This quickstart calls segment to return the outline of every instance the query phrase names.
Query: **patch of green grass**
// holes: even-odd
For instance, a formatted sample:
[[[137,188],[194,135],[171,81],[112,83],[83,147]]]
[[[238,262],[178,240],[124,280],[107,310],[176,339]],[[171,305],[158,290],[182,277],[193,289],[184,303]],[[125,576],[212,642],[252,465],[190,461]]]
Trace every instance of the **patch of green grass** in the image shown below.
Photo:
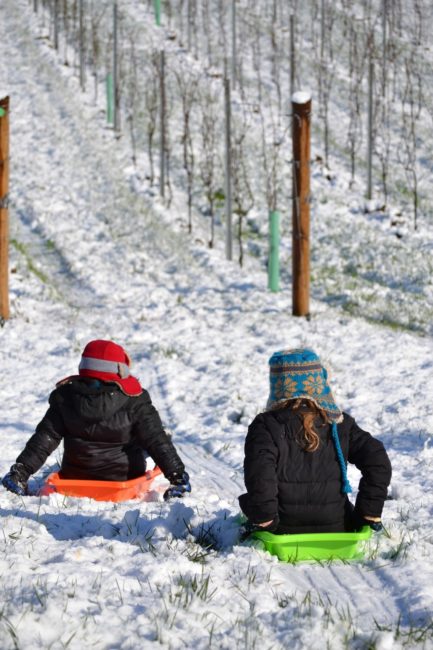
[[[394,638],[398,643],[400,647],[409,648],[419,647],[424,648],[430,647],[429,643],[433,638],[433,620],[427,621],[424,625],[414,624],[412,621],[407,627],[403,627],[401,621],[401,616],[394,626],[387,626],[379,624],[375,619],[374,622],[378,631],[383,632],[389,632],[393,633]]]
[[[399,195],[405,199],[409,199],[412,200],[413,198],[414,193],[412,189],[407,186],[407,183],[400,179],[398,179],[395,184],[395,189]]]
[[[26,246],[21,242],[13,238],[10,241],[11,245],[23,256],[27,264],[28,269],[32,273],[43,283],[47,285],[49,282],[48,277],[39,269],[35,266],[33,262],[29,252]]]
[[[363,314],[359,314],[368,322],[375,324],[379,324],[395,331],[416,333],[421,336],[425,335],[424,330],[420,326],[413,324],[407,324],[400,321],[393,320],[389,317],[384,315],[380,315],[376,317]]]

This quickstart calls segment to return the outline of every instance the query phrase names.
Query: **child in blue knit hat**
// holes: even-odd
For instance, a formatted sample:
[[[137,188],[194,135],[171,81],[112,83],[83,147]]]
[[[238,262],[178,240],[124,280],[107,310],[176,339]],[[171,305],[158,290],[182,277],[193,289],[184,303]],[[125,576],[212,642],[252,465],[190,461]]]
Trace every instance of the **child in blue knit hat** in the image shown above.
[[[327,372],[314,352],[306,348],[275,352],[270,359],[270,393],[266,411],[258,415],[249,427],[245,445],[244,476],[247,492],[239,497],[241,509],[248,518],[247,530],[258,528],[281,534],[352,531],[368,525],[380,531],[383,507],[391,477],[391,465],[383,444],[358,426],[353,418],[339,409],[335,402],[328,380]],[[361,472],[358,495],[354,507],[347,495],[352,491],[347,475],[347,461],[354,464]]]

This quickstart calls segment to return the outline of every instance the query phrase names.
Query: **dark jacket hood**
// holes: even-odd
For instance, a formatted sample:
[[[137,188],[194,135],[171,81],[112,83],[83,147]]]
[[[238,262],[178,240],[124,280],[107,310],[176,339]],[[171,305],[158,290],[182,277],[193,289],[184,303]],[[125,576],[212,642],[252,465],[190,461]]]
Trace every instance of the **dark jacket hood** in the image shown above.
[[[95,422],[109,418],[120,409],[128,402],[129,397],[123,393],[116,384],[88,379],[73,379],[68,382],[59,386],[55,392],[50,396],[50,405],[60,408],[65,411],[72,410],[71,416],[80,418],[89,423]]]

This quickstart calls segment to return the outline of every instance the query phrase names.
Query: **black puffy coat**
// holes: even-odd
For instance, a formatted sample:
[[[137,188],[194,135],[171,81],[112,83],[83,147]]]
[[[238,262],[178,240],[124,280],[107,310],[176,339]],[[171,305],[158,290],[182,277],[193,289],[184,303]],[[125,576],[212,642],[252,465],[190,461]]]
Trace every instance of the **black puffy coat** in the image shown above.
[[[341,471],[332,439],[330,425],[319,422],[315,427],[320,439],[319,448],[313,452],[306,452],[299,441],[303,431],[302,417],[287,406],[282,409],[263,413],[257,416],[248,429],[245,445],[244,475],[247,493],[240,496],[239,500],[241,508],[251,522],[262,523],[279,518],[278,533],[339,532],[352,529],[352,508],[346,496],[341,491]],[[344,421],[337,427],[344,458],[358,468],[362,474],[355,506],[355,517],[380,517],[391,476],[391,465],[382,443],[360,428],[351,416],[344,412]]]
[[[75,378],[56,388],[50,395],[48,410],[16,461],[23,464],[30,475],[36,472],[63,440],[64,450],[60,474],[64,478],[122,481],[138,477],[144,473],[146,468],[145,454],[149,454],[168,479],[176,474],[180,475],[186,470],[169,437],[164,430],[159,416],[146,389],[138,396],[128,396],[115,384],[86,379]]]

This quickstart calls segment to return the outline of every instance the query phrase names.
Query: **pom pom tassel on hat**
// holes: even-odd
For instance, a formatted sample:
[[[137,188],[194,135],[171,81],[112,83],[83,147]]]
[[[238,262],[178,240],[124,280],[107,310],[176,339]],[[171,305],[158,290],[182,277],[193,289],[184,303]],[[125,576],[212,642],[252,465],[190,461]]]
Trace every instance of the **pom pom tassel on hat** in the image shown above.
[[[352,492],[351,486],[347,476],[347,468],[343,453],[341,447],[336,422],[333,422],[331,426],[331,433],[333,441],[341,471],[342,479],[342,484],[341,491],[344,495]]]

